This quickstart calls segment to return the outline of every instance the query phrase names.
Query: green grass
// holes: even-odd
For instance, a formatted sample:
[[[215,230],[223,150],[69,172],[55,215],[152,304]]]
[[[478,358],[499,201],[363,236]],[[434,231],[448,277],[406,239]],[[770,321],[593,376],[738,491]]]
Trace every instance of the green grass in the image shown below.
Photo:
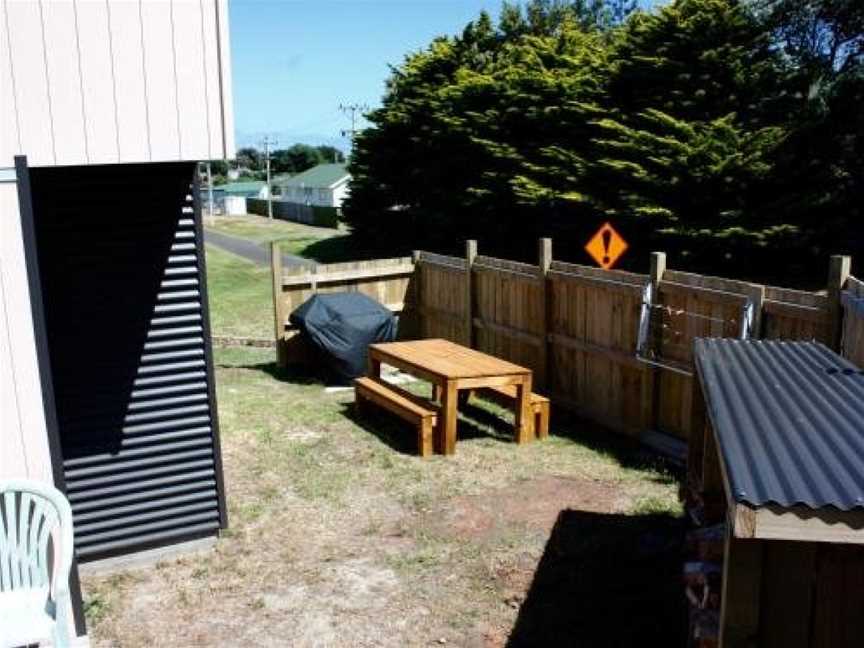
[[[269,266],[261,267],[213,246],[207,246],[206,252],[210,313],[212,333],[218,336],[226,336],[272,338],[273,334],[272,295],[270,270]]]
[[[328,263],[364,259],[370,256],[359,248],[342,225],[339,229],[325,228],[278,220],[272,220],[256,215],[247,215],[239,217],[217,217],[212,225],[207,224],[207,228],[221,233],[249,240],[264,245],[274,241],[279,243],[283,252],[305,257],[323,263]]]
[[[580,568],[548,566],[542,557],[560,546],[549,525],[572,518],[580,524],[578,552],[608,547],[617,558],[622,551],[613,542],[630,527],[665,533],[663,520],[677,522],[681,516],[676,477],[602,431],[554,407],[550,439],[517,447],[512,441],[512,412],[479,398],[460,409],[459,438],[456,456],[415,457],[416,434],[408,424],[376,411],[357,419],[352,408],[352,391],[327,391],[315,377],[277,369],[274,348],[215,348],[217,401],[230,526],[211,553],[162,562],[157,569],[84,579],[86,612],[95,645],[233,645],[249,643],[250,636],[239,637],[231,620],[241,617],[261,644],[278,645],[305,617],[327,619],[362,645],[410,645],[418,637],[480,637],[491,627],[503,637],[518,623],[516,608],[501,602],[524,596],[537,571],[547,570],[540,582],[577,583]],[[272,334],[270,270],[208,245],[207,258],[211,322],[214,334],[269,338]],[[265,222],[268,235],[255,220],[238,219],[233,235],[266,236],[291,230],[298,246],[304,226]],[[376,635],[383,617],[405,619],[404,625],[386,629],[394,636]],[[407,384],[408,389],[427,396],[431,386],[420,381]],[[633,589],[651,593],[658,588],[653,577]],[[363,574],[386,595],[370,596]],[[668,588],[680,597],[676,570]],[[319,625],[311,624],[308,637],[318,638]],[[612,564],[604,553],[594,563]]]

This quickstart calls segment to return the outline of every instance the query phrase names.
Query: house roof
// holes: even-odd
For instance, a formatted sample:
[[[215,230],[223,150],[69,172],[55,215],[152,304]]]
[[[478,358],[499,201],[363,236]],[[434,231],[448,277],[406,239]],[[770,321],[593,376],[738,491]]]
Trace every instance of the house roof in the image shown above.
[[[334,186],[350,178],[350,175],[346,168],[346,164],[320,164],[314,167],[294,176],[277,178],[275,183],[281,186],[292,187],[329,188]]]
[[[773,504],[786,508],[803,505],[812,509],[831,507],[844,511],[864,509],[864,372],[820,343],[755,340],[697,339],[694,344],[695,360],[708,414],[716,437],[728,483],[729,496],[737,502],[756,507]]]
[[[263,181],[242,181],[240,182],[228,183],[221,185],[214,186],[214,190],[223,192],[227,194],[238,194],[257,193],[267,184]]]

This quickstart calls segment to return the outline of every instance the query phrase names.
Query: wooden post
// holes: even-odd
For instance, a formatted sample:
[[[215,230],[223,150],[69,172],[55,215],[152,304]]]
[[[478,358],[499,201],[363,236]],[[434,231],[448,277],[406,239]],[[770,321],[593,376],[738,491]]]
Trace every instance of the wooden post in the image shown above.
[[[477,255],[477,240],[467,240],[465,248],[466,268],[466,297],[467,301],[466,312],[466,324],[467,346],[474,348],[474,326],[473,322],[474,300],[472,274],[472,270],[475,259]]]
[[[414,271],[411,282],[413,283],[413,290],[411,294],[413,303],[414,323],[414,332],[418,338],[422,339],[425,337],[423,304],[422,297],[422,282],[421,253],[419,249],[412,251],[412,262],[414,265]]]
[[[539,315],[539,328],[541,339],[537,369],[535,373],[537,386],[542,390],[546,390],[549,378],[548,329],[550,302],[548,292],[548,283],[546,278],[552,262],[552,238],[540,238],[538,249],[538,266],[542,295],[541,302],[542,306]]]
[[[656,420],[655,393],[658,389],[657,382],[659,372],[656,367],[645,365],[642,378],[642,390],[641,417],[643,429],[652,431],[656,426]],[[650,260],[650,281],[652,288],[652,300],[655,304],[658,300],[659,286],[666,269],[666,254],[662,252],[652,252]],[[649,323],[647,350],[656,353],[659,349],[652,337],[658,323],[653,310],[648,313]]]
[[[274,241],[270,244],[273,305],[274,319],[274,329],[277,351],[277,363],[280,368],[285,368],[287,361],[287,356],[284,338],[285,322],[284,303],[282,293],[283,274],[281,250],[279,243]]]
[[[833,255],[830,260],[829,272],[827,289],[828,293],[829,324],[828,335],[829,346],[837,352],[841,351],[843,316],[843,311],[841,303],[841,293],[851,272],[851,256]]]
[[[762,578],[762,559],[763,543],[759,541],[738,539],[733,536],[731,526],[727,523],[723,568],[721,606],[719,636],[721,646],[756,646],[759,640],[761,582]]]

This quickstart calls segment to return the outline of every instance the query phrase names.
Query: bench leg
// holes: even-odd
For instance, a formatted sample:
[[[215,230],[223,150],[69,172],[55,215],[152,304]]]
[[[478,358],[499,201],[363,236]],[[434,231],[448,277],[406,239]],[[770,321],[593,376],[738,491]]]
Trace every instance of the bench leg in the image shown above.
[[[515,439],[517,444],[521,444],[529,442],[534,439],[534,413],[531,401],[531,376],[530,374],[523,378],[523,382],[517,384],[516,389],[515,416]]]
[[[541,403],[536,408],[536,419],[535,423],[536,439],[544,439],[548,437],[549,433],[549,429],[550,407],[549,403]]]
[[[427,418],[420,421],[418,425],[418,454],[422,457],[428,457],[432,455],[433,449],[434,426],[431,420]]]
[[[366,409],[364,399],[360,395],[355,392],[354,411],[355,415],[359,418],[361,418],[365,415]]]

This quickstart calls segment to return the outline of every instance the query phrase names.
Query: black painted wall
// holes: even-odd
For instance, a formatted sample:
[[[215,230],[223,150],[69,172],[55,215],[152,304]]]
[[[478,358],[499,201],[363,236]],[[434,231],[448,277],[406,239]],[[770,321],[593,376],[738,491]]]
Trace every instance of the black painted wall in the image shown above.
[[[30,173],[37,249],[64,473],[75,520],[77,556],[83,561],[214,534],[226,524],[208,322],[204,260],[194,163],[35,168]]]

